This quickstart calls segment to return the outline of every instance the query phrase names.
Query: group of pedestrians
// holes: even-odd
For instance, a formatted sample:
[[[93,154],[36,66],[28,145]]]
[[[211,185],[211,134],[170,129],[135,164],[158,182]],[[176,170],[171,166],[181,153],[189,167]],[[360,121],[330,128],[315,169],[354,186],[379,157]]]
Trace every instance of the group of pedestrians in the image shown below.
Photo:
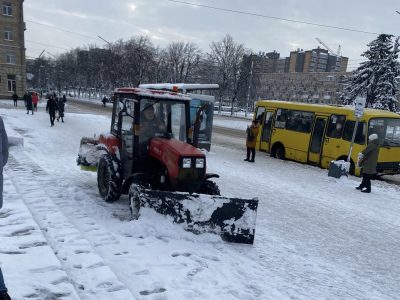
[[[48,99],[46,107],[46,111],[49,113],[51,126],[54,126],[54,122],[56,118],[56,114],[58,110],[57,122],[58,121],[59,122],[61,118],[61,122],[64,123],[64,116],[65,104],[67,100],[65,94],[62,98],[58,98],[54,95],[49,95],[49,99]]]
[[[48,112],[50,116],[50,122],[51,126],[54,126],[54,120],[55,122],[57,112],[58,112],[57,119],[58,123],[61,119],[62,124],[64,121],[65,103],[67,102],[66,95],[64,95],[61,97],[57,97],[56,92],[47,96],[48,100],[46,106],[46,112]],[[24,102],[28,115],[31,111],[32,116],[35,110],[36,113],[39,101],[39,97],[38,93],[34,92],[26,92],[23,97]],[[15,91],[12,97],[14,102],[14,106],[17,107],[19,98]]]
[[[368,140],[369,142],[367,147],[358,155],[359,159],[358,166],[362,168],[362,174],[363,176],[362,181],[359,186],[356,187],[356,189],[364,193],[371,193],[371,179],[373,179],[377,172],[376,171],[377,164],[379,153],[379,144],[378,135],[374,133],[374,134],[369,135]],[[248,126],[246,132],[246,143],[247,153],[246,157],[243,161],[251,162],[255,162],[255,152],[257,138],[259,131],[259,120],[255,119],[252,122],[251,126]]]

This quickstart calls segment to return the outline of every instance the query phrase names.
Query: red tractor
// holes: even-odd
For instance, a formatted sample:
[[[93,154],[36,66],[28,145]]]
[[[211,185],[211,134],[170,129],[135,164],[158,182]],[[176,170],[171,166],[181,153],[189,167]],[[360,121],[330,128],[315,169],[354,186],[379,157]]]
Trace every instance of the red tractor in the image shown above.
[[[110,134],[100,134],[98,138],[83,138],[77,162],[84,169],[97,169],[98,188],[101,196],[108,202],[118,200],[121,194],[128,194],[129,206],[134,218],[138,218],[140,206],[152,207],[158,212],[173,217],[174,222],[184,223],[186,229],[196,232],[215,232],[221,235],[225,240],[243,243],[253,243],[255,230],[256,211],[258,204],[258,199],[242,199],[221,197],[218,185],[210,178],[219,178],[217,174],[206,173],[206,155],[192,145],[193,129],[189,121],[190,107],[190,98],[184,95],[167,91],[160,91],[136,88],[120,88],[115,90]]]

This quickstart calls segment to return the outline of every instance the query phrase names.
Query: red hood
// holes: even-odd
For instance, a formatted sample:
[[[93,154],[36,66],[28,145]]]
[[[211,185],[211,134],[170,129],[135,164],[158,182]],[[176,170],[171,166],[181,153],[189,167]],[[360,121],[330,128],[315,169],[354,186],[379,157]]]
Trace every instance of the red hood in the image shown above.
[[[151,139],[150,146],[150,156],[158,157],[168,149],[169,151],[174,152],[175,155],[183,157],[185,156],[196,157],[205,157],[204,153],[199,150],[193,146],[187,143],[174,139],[169,139],[156,137]]]

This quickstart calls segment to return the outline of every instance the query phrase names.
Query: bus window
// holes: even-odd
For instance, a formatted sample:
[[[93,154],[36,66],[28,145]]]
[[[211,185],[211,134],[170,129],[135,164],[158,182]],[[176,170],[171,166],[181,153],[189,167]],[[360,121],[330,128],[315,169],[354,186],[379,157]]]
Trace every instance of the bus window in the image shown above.
[[[311,129],[311,125],[314,117],[314,114],[309,112],[299,111],[288,111],[287,118],[286,129],[305,133],[310,133]]]
[[[263,127],[262,135],[261,140],[264,142],[269,142],[270,138],[271,129],[272,125],[272,122],[273,112],[268,111],[266,115],[265,121]]]
[[[346,117],[342,115],[331,115],[330,120],[328,126],[327,136],[333,138],[341,138],[342,136],[342,134]]]
[[[400,147],[400,119],[394,119],[376,118],[376,119],[370,119],[368,133],[370,135],[374,133],[377,134],[381,145],[385,146],[396,147],[394,146]]]
[[[284,109],[278,109],[276,115],[275,128],[280,128],[284,129],[286,127],[286,123],[287,119],[288,110]]]
[[[358,126],[354,142],[361,145],[365,144],[365,133],[366,129],[365,122],[361,122],[357,124],[359,125]],[[346,121],[343,133],[343,139],[349,141],[351,141],[355,124],[355,121],[348,121],[350,120]]]
[[[256,116],[255,120],[257,120],[259,124],[262,124],[264,120],[265,110],[265,108],[263,107],[258,107],[256,112]]]

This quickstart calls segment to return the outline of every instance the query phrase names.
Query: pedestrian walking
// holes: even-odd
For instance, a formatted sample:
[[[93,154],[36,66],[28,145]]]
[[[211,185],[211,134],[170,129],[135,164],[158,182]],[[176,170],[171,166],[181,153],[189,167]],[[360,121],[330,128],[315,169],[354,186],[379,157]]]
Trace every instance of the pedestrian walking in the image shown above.
[[[108,100],[106,96],[104,96],[102,100],[103,105],[101,106],[106,107],[106,102],[107,104]]]
[[[64,94],[63,98],[59,98],[57,102],[57,106],[58,112],[57,121],[59,122],[60,117],[61,119],[61,121],[64,122],[64,117],[65,105],[66,99],[64,103],[64,99],[65,95]]]
[[[29,111],[32,111],[32,115],[34,114],[33,107],[32,96],[30,92],[27,96],[26,105],[27,110],[27,114],[29,114]]]
[[[24,104],[26,108],[27,106],[27,102],[28,94],[26,91],[23,96]]]
[[[253,162],[255,161],[255,149],[257,136],[259,131],[259,127],[258,122],[257,120],[252,120],[252,125],[247,128],[246,133],[246,139],[247,155],[244,161]]]
[[[35,92],[33,92],[32,95],[32,100],[34,111],[38,112],[37,111],[37,107],[39,100],[38,94]]]
[[[49,114],[50,115],[50,119],[51,127],[54,126],[54,122],[56,115],[57,107],[58,109],[57,103],[52,94],[51,96],[50,94],[49,98],[48,102],[47,100],[46,110]]]
[[[12,96],[14,102],[14,106],[17,107],[17,103],[19,98],[16,92],[14,92]]]
[[[62,98],[64,105],[67,101],[67,99],[65,94],[64,93]]]
[[[0,156],[0,209],[2,208],[3,202],[3,168],[7,162],[8,160],[8,139],[7,135],[2,118],[0,116],[0,136],[1,134],[0,141],[0,147],[1,151]],[[7,290],[1,268],[0,269],[0,300],[11,300],[10,296],[8,295]]]
[[[359,155],[359,164],[362,169],[363,178],[361,183],[356,189],[362,192],[367,193],[371,193],[371,181],[372,177],[376,174],[376,169],[379,152],[379,142],[377,134],[371,134],[368,139],[369,141],[368,145]]]

